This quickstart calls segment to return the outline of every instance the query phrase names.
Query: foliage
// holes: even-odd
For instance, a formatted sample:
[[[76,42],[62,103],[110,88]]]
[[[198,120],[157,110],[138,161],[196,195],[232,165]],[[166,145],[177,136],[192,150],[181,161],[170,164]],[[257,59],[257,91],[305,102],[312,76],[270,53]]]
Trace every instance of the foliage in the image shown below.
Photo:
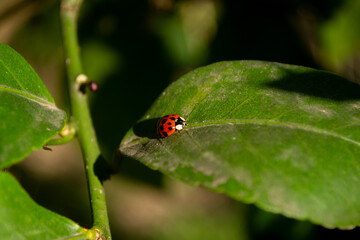
[[[0,172],[0,193],[2,197],[0,199],[0,216],[1,222],[0,227],[1,237],[8,239],[58,239],[68,237],[70,236],[77,239],[87,239],[85,232],[80,226],[68,219],[39,206],[33,201],[10,174],[5,172]]]
[[[134,158],[153,168],[192,184],[203,186],[217,192],[221,192],[248,203],[253,203],[269,211],[300,219],[307,219],[330,228],[336,227],[349,228],[359,224],[360,219],[356,211],[356,204],[359,200],[357,155],[359,154],[359,145],[357,119],[360,94],[360,87],[330,73],[302,67],[281,64],[252,61],[241,61],[237,62],[220,62],[190,72],[169,86],[140,121],[125,136],[119,150],[127,156]],[[160,140],[155,137],[158,118],[171,113],[182,113],[189,125],[183,132]]]
[[[0,98],[2,103],[7,103],[0,106],[0,118],[3,122],[0,126],[0,160],[0,167],[6,167],[21,160],[35,149],[41,148],[44,144],[58,133],[64,127],[65,113],[56,107],[53,99],[43,83],[36,73],[26,61],[17,53],[9,47],[0,43],[0,73]]]
[[[360,225],[358,212],[359,192],[358,136],[359,86],[337,75],[315,69],[322,65],[356,82],[359,75],[355,66],[359,44],[358,18],[359,4],[351,1],[328,0],[328,4],[318,4],[307,0],[263,2],[254,1],[224,2],[214,0],[198,1],[158,1],[84,1],[77,31],[77,18],[82,0],[62,0],[61,6],[45,8],[43,16],[36,16],[10,45],[19,51],[31,63],[43,79],[39,77],[27,61],[7,45],[0,43],[0,103],[0,138],[0,235],[8,239],[111,239],[107,211],[110,217],[114,237],[132,239],[174,239],[174,235],[183,239],[262,239],[275,233],[277,239],[310,239],[313,231],[326,231],[310,223],[286,219],[281,216],[308,221],[329,228],[349,229]],[[36,203],[36,190],[23,175],[33,175],[21,162],[34,150],[55,142],[62,144],[71,140],[75,135],[78,139],[83,156],[91,208],[92,224],[72,222],[66,212],[54,213]],[[179,114],[188,120],[188,128],[162,140],[157,135],[158,119],[166,114]],[[115,170],[108,167],[115,152],[121,167],[121,180],[117,187],[106,187],[108,202],[105,202],[103,182]],[[211,197],[180,187],[157,172],[150,171],[145,165],[191,185],[200,186],[217,193],[223,193],[231,198],[214,193]],[[63,69],[59,59],[66,63],[68,86],[61,82],[54,86],[47,81],[43,69],[58,68],[52,74],[61,79]],[[47,185],[60,196],[62,187],[37,176],[30,176]],[[100,87],[98,92],[92,96],[86,88],[88,81],[97,81]],[[344,231],[328,230],[329,235],[350,239]],[[221,61],[232,59],[261,59],[257,61]],[[15,4],[8,16],[23,7]],[[260,208],[242,205],[237,202],[252,203]],[[142,186],[144,180],[158,187]],[[145,229],[133,216],[147,223]],[[12,172],[27,191],[28,195],[14,178]],[[117,182],[118,175],[113,175],[110,183]],[[63,31],[63,42],[60,41],[60,24]],[[53,97],[68,114],[56,106]],[[0,12],[0,22],[8,17]],[[74,188],[68,180],[65,187]],[[65,120],[71,128],[64,129]],[[185,191],[191,199],[184,200]],[[90,96],[91,109],[86,105]],[[70,97],[69,104],[61,100]],[[129,182],[128,175],[137,180]],[[44,195],[41,203],[49,201]],[[58,51],[64,47],[64,56]],[[290,63],[295,65],[282,64],[275,61]]]

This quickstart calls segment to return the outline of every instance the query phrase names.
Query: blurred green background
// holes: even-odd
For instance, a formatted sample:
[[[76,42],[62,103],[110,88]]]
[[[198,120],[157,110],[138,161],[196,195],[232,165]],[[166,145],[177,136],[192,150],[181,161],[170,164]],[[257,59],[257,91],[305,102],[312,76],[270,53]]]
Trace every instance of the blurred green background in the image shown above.
[[[99,83],[99,91],[90,97],[93,120],[105,159],[111,159],[123,136],[136,120],[140,118],[165,87],[180,76],[194,68],[218,61],[251,59],[271,61],[307,66],[334,72],[356,82],[360,82],[360,14],[360,1],[348,0],[278,0],[229,1],[211,0],[139,0],[135,1],[115,0],[84,0],[79,21],[79,39],[85,72],[90,79]],[[305,221],[301,222],[265,212],[255,207],[236,202],[224,196],[195,187],[188,186],[150,170],[137,162],[127,159],[120,164],[120,172],[105,183],[111,227],[114,239],[147,240],[160,239],[209,239],[239,240],[246,239],[323,239],[332,237],[336,239],[360,239],[359,229],[343,231],[325,229]],[[59,17],[59,0],[0,0],[0,41],[9,44],[24,56],[36,70],[54,97],[58,107],[69,111],[69,102],[66,94],[65,73]],[[41,150],[36,151],[24,161],[11,169],[23,186],[38,203],[54,211],[69,217],[85,227],[92,226],[84,171],[77,141],[54,148],[52,152]]]

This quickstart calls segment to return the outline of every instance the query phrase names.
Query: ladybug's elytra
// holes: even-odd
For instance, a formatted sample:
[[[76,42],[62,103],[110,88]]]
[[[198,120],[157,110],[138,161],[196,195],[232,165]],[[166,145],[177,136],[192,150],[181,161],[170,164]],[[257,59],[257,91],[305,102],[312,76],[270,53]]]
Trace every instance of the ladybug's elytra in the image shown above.
[[[164,138],[171,135],[176,131],[180,132],[184,129],[183,128],[187,126],[185,119],[180,116],[176,114],[170,114],[172,115],[167,115],[163,117],[159,120],[158,127],[158,133],[161,138]]]

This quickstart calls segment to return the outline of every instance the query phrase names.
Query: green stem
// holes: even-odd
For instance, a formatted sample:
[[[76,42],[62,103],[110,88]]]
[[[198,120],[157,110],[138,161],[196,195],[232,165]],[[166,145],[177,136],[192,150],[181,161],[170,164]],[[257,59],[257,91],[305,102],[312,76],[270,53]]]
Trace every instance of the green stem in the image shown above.
[[[111,239],[111,237],[107,212],[104,190],[101,180],[96,175],[94,169],[96,161],[100,159],[100,150],[97,141],[89,109],[86,95],[79,90],[79,85],[76,80],[78,76],[84,77],[79,53],[79,49],[77,35],[77,22],[78,12],[82,2],[82,0],[62,0],[61,5],[61,18],[63,37],[63,42],[65,53],[66,63],[68,78],[69,92],[73,119],[72,120],[79,139],[83,154],[88,184],[92,212],[93,224],[93,228],[100,231],[102,239]]]

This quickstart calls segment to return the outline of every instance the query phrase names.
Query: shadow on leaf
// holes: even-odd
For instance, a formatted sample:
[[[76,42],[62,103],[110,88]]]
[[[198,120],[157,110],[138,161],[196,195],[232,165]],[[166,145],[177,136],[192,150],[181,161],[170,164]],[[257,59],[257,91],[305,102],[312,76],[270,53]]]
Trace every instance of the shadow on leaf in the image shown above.
[[[325,72],[312,72],[310,73],[300,74],[296,74],[290,73],[285,77],[277,81],[271,82],[265,85],[269,87],[287,91],[294,92],[302,94],[316,97],[329,99],[338,101],[342,101],[360,99],[360,85],[349,81],[344,78]]]
[[[133,127],[134,134],[140,137],[146,137],[151,139],[155,139],[158,138],[157,129],[158,123],[160,119],[161,118],[152,118],[154,119],[149,119],[136,123]]]

